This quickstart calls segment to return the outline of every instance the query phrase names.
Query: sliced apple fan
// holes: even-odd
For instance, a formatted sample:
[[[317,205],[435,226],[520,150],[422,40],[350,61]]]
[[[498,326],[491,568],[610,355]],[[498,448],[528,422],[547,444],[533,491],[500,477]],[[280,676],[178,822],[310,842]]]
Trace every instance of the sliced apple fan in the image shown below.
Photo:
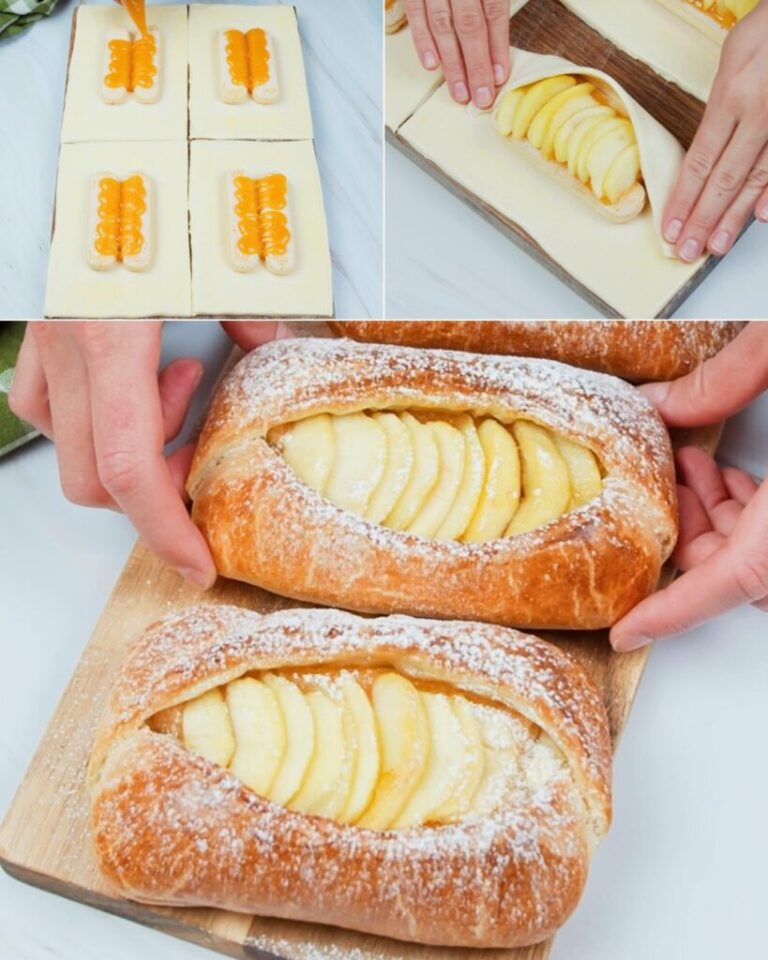
[[[491,417],[475,418],[469,414],[413,413],[405,411],[373,411],[342,414],[320,414],[274,429],[268,437],[300,479],[337,506],[390,529],[441,540],[481,542],[534,530],[595,499],[602,491],[602,474],[593,451],[527,420],[518,420],[508,426]]]
[[[153,716],[148,723],[153,730],[175,736],[191,751],[227,769],[253,791],[288,809],[377,830],[452,823],[492,815],[521,783],[521,765],[544,753],[557,763],[556,749],[537,727],[506,708],[470,699],[449,687],[424,689],[399,673],[383,670],[341,670],[333,672],[272,672],[244,676]]]

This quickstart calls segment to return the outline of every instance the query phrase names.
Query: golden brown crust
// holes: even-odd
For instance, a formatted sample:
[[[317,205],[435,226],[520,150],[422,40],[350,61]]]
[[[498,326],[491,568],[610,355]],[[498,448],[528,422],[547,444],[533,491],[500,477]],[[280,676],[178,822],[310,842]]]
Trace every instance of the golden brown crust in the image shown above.
[[[334,924],[397,938],[449,946],[510,947],[536,942],[552,934],[575,908],[586,879],[590,852],[610,822],[610,743],[604,706],[579,667],[554,646],[511,630],[487,625],[422,621],[399,617],[369,620],[332,610],[291,610],[263,616],[233,607],[210,606],[190,610],[152,625],[135,646],[115,684],[110,705],[99,730],[89,768],[95,842],[104,873],[126,895],[146,902],[214,906],[254,913]],[[387,664],[414,678],[438,678],[520,712],[549,735],[562,759],[562,770],[520,801],[490,817],[445,827],[375,832],[289,811],[257,796],[227,771],[187,751],[171,737],[151,732],[144,723],[151,715],[251,670],[298,664],[357,663]]]
[[[397,344],[416,347],[453,349],[474,352],[546,358],[636,381],[667,380],[682,376],[719,351],[739,333],[745,323],[735,321],[604,321],[334,321],[330,324],[336,333],[361,341]]]
[[[239,364],[218,391],[198,445],[188,483],[194,519],[207,538],[220,573],[298,599],[372,613],[404,613],[451,618],[476,619],[530,628],[592,629],[610,625],[653,590],[677,535],[674,473],[669,438],[657,414],[642,396],[621,381],[550,362],[323,340],[279,341],[253,352]],[[338,508],[301,482],[265,437],[272,427],[315,413],[405,407],[463,410],[508,421],[523,416],[593,449],[606,471],[603,493],[589,504],[531,533],[475,544],[431,540],[380,527]]]

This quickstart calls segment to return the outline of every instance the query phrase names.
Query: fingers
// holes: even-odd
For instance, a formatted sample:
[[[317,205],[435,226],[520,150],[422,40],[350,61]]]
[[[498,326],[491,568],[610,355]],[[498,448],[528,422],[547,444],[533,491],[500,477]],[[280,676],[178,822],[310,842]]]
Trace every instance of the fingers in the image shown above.
[[[468,103],[470,99],[469,87],[460,45],[454,25],[452,9],[449,0],[427,0],[427,14],[430,31],[436,43],[447,85],[453,99],[462,104]]]
[[[427,70],[433,70],[437,68],[440,62],[437,47],[429,26],[424,0],[405,0],[405,6],[408,24],[413,42],[420,61]]]
[[[159,375],[158,383],[164,428],[164,438],[166,442],[173,440],[182,429],[192,398],[203,374],[203,367],[199,360],[192,358],[180,358],[169,363]]]
[[[700,195],[735,128],[735,121],[718,99],[712,98],[708,104],[701,124],[687,153],[678,178],[667,205],[664,216],[663,234],[668,243],[679,244],[678,252],[682,257],[688,250],[683,251],[683,231]]]
[[[731,534],[742,511],[743,505],[730,497],[721,470],[713,458],[698,448],[689,447],[680,451],[677,458],[682,481],[698,498],[706,512],[713,529],[727,537]]]
[[[510,10],[508,0],[482,0],[488,29],[489,47],[494,79],[496,86],[500,86],[505,83],[509,76],[510,70]]]
[[[674,565],[682,572],[686,572],[702,564],[718,550],[722,549],[727,544],[727,537],[716,531],[712,530],[691,541],[675,552]]]
[[[737,337],[720,352],[687,375],[671,382],[644,385],[639,389],[658,409],[668,426],[698,426],[715,423],[735,414],[768,388],[768,323],[752,322]]]
[[[725,211],[717,225],[712,228],[707,244],[709,251],[717,256],[722,256],[730,250],[749,220],[756,208],[768,181],[768,147],[760,155],[747,177],[741,191]]]
[[[30,424],[50,439],[53,435],[47,383],[34,338],[31,322],[26,330],[17,360],[11,388],[8,397],[9,408],[16,416]]]
[[[489,26],[486,20],[482,0],[453,0],[454,18],[465,66],[472,101],[478,108],[486,109],[493,105],[495,94],[495,82],[490,53]]]
[[[730,498],[734,500],[743,506],[747,505],[758,490],[760,485],[746,472],[736,468],[726,467],[722,472],[724,482]]]
[[[192,583],[202,588],[208,588],[215,580],[216,570],[204,539],[189,517],[163,457],[164,425],[156,381],[160,339],[136,338],[130,351],[105,356],[89,369],[92,398],[93,431],[99,478],[106,489],[133,523],[148,546]]]
[[[232,340],[245,351],[249,351],[255,348],[273,340],[291,338],[293,334],[289,325],[281,321],[222,321],[221,326]]]

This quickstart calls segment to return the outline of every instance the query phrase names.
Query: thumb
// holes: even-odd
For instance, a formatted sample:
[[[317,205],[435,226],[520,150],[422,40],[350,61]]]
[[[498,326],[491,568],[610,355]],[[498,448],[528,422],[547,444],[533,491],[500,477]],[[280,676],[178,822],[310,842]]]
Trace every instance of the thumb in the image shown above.
[[[716,423],[740,411],[768,387],[768,323],[758,321],[748,324],[740,334],[718,354],[704,362],[689,374],[673,381],[643,385],[639,389],[656,407],[669,427],[701,426]]]

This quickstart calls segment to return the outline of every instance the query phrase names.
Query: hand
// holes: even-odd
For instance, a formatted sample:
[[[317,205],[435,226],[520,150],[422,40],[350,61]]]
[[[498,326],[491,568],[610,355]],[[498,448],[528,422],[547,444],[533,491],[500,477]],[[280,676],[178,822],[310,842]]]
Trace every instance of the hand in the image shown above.
[[[435,70],[441,63],[451,96],[459,103],[465,104],[472,100],[477,107],[483,109],[489,108],[495,100],[496,88],[506,82],[510,71],[509,48],[509,0],[404,0],[412,37],[421,63],[427,70]]]
[[[679,476],[680,537],[672,559],[684,574],[669,586],[645,599],[612,628],[610,638],[616,650],[627,651],[688,630],[725,611],[749,602],[768,613],[768,479],[760,485],[741,469],[720,468],[712,458],[697,448],[685,448],[677,456]],[[669,426],[697,426],[718,422],[739,411],[768,387],[768,323],[751,323],[730,345],[691,374],[674,382],[649,385],[640,389],[654,402]]]
[[[675,245],[678,256],[687,263],[696,260],[705,249],[720,257],[729,251],[753,212],[761,222],[768,222],[768,56],[768,2],[762,2],[733,28],[724,44],[719,69],[702,122],[692,143],[665,211],[663,233],[666,240]]]
[[[10,409],[55,442],[63,494],[73,503],[123,510],[148,546],[196,587],[210,588],[217,574],[206,542],[190,518],[181,497],[193,450],[191,443],[165,458],[162,448],[180,432],[193,395],[202,375],[202,365],[194,358],[176,359],[158,373],[162,329],[159,322],[89,322],[69,323],[30,322],[24,337],[9,398]]]

